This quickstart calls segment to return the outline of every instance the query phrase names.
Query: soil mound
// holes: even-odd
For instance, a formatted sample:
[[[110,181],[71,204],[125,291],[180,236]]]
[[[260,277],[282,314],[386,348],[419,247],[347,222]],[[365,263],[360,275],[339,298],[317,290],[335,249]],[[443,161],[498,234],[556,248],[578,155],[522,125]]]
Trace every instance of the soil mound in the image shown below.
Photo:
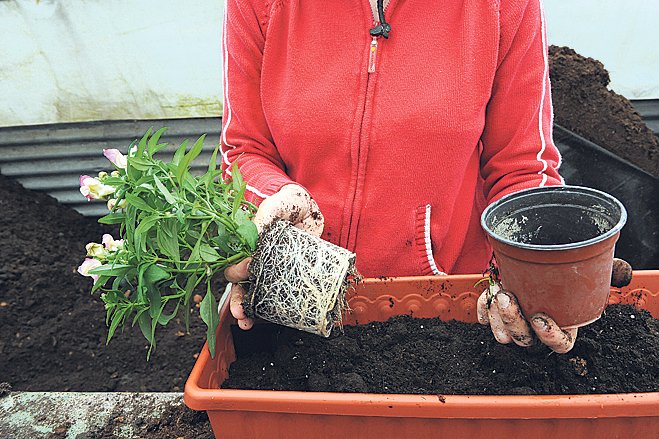
[[[659,140],[644,123],[640,115],[626,98],[608,89],[610,81],[609,74],[602,63],[592,58],[581,56],[572,49],[567,47],[550,46],[549,53],[550,76],[555,119],[556,123],[603,147],[659,179]]]
[[[81,276],[75,271],[84,258],[86,242],[101,242],[102,234],[117,231],[98,224],[95,218],[87,218],[62,205],[46,194],[27,190],[13,180],[0,175],[0,290],[0,382],[8,382],[16,390],[47,391],[182,391],[185,380],[205,339],[205,327],[199,318],[191,318],[191,334],[187,334],[181,321],[160,330],[161,337],[150,362],[146,361],[147,343],[137,328],[130,329],[106,346],[105,310],[100,299],[90,294],[92,280]]]

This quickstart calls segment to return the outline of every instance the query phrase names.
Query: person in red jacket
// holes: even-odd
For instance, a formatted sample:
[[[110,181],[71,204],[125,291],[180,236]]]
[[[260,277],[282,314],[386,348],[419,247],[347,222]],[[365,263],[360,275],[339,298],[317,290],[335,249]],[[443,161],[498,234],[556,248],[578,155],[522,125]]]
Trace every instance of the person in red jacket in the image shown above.
[[[466,0],[432,3],[406,0],[341,0],[326,2],[296,0],[226,0],[223,39],[224,65],[224,113],[221,143],[225,173],[237,162],[253,201],[260,205],[255,221],[259,227],[275,218],[283,218],[357,254],[357,269],[365,276],[434,275],[483,272],[492,253],[479,223],[485,206],[507,194],[531,187],[564,184],[558,172],[561,159],[552,139],[552,111],[544,14],[540,0]],[[555,351],[564,352],[572,347],[577,330],[563,331],[546,315],[524,320],[514,297],[501,292],[489,311],[480,306],[479,321],[491,324],[494,335],[502,343],[533,344],[533,332]],[[242,288],[234,283],[230,306],[242,329],[252,327],[241,307]],[[236,282],[246,278],[247,261],[226,271],[227,280]]]

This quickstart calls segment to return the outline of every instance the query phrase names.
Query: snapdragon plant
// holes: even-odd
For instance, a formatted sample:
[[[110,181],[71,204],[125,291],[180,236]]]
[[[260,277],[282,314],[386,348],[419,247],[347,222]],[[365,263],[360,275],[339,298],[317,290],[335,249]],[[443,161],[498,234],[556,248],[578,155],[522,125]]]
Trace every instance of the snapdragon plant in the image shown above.
[[[192,162],[201,152],[205,136],[200,137],[191,147],[187,141],[179,146],[170,161],[162,161],[158,155],[168,144],[159,142],[165,128],[152,133],[151,129],[138,141],[131,144],[127,156],[115,149],[103,151],[116,168],[111,173],[101,172],[98,177],[81,176],[81,194],[90,199],[105,199],[110,211],[98,222],[120,225],[120,239],[116,240],[109,235],[104,236],[102,244],[93,243],[87,244],[87,259],[79,268],[79,272],[94,279],[92,292],[100,292],[107,312],[108,343],[118,328],[128,322],[139,327],[149,344],[148,358],[156,344],[156,328],[168,324],[180,311],[189,329],[191,299],[195,290],[205,288],[205,294],[200,304],[200,314],[207,327],[207,338],[211,355],[215,354],[215,335],[219,320],[217,305],[213,292],[214,277],[227,267],[248,257],[257,249],[258,230],[251,219],[257,208],[244,198],[246,185],[235,165],[230,180],[225,180],[216,165],[218,148],[213,152],[207,171],[202,175],[193,175],[190,171]]]

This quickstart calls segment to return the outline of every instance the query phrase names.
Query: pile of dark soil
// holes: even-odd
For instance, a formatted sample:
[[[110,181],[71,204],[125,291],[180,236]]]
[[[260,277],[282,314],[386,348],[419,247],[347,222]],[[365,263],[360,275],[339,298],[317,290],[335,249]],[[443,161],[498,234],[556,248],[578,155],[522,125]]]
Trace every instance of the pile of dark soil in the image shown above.
[[[180,321],[158,330],[158,344],[150,362],[146,361],[147,343],[138,328],[130,328],[124,333],[116,334],[110,345],[106,346],[105,310],[100,299],[90,294],[92,280],[79,275],[75,270],[84,259],[86,242],[101,242],[102,233],[117,232],[99,225],[94,218],[85,218],[47,195],[27,190],[14,181],[0,175],[0,302],[0,382],[7,382],[16,390],[51,391],[181,391],[205,339],[205,326],[196,312],[191,321],[190,334],[185,333],[185,327]]]
[[[454,321],[444,322],[438,319],[415,319],[408,316],[399,316],[384,322],[345,328],[344,333],[325,339],[265,324],[251,333],[236,330],[234,335],[238,360],[231,365],[228,380],[223,384],[223,388],[345,392],[439,394],[572,394],[654,392],[659,391],[659,321],[629,305],[612,305],[598,322],[581,329],[575,347],[567,354],[558,356],[542,345],[529,348],[497,344],[487,327]]]
[[[570,48],[551,46],[549,50],[550,73],[555,122],[568,129],[605,148],[649,173],[659,179],[659,140],[644,123],[640,115],[626,98],[608,89],[610,81],[609,74],[601,62],[578,54]]]

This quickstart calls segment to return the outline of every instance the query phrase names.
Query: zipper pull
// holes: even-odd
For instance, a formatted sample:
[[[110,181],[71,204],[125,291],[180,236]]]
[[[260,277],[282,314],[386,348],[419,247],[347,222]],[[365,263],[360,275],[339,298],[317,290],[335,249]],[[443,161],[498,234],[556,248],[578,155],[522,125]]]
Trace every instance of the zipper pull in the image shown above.
[[[368,73],[374,73],[375,71],[376,65],[377,47],[378,49],[377,37],[374,36],[370,45],[369,58],[368,69]]]

